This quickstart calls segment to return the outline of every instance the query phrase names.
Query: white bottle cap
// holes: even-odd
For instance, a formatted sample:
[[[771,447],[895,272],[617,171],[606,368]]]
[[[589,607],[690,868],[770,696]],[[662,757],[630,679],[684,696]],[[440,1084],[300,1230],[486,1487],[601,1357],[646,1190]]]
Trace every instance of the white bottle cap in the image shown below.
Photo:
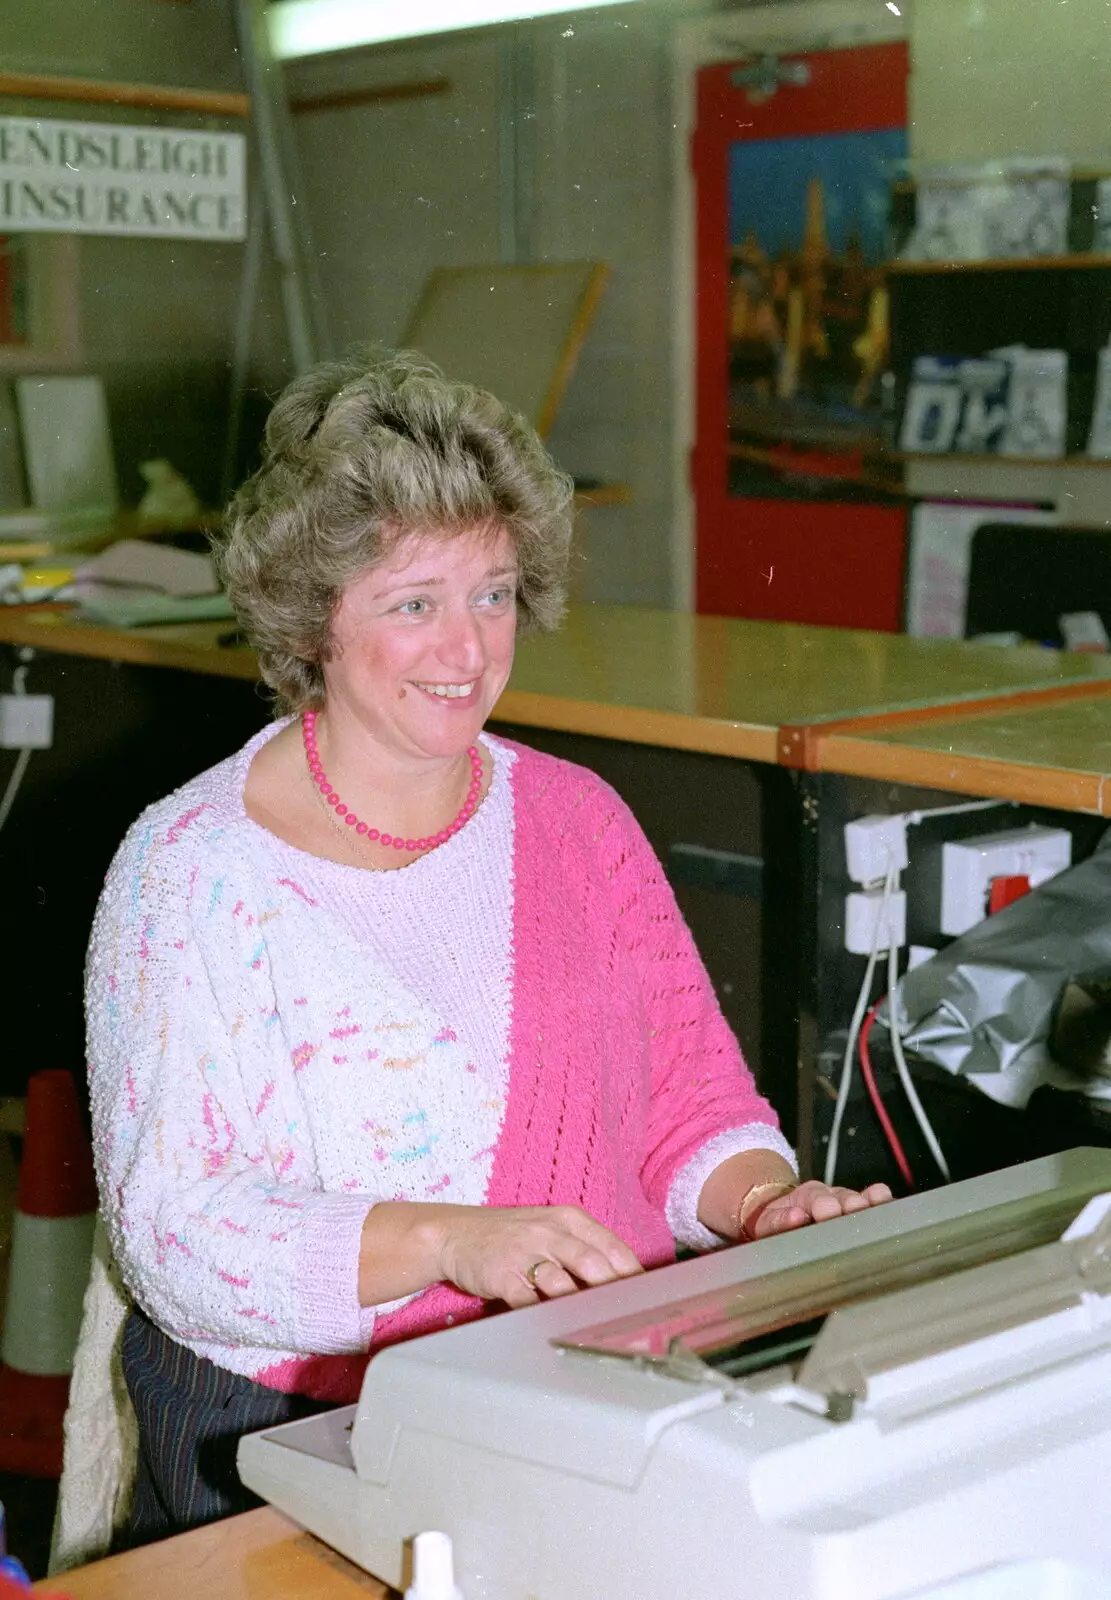
[[[405,1600],[464,1600],[454,1581],[452,1540],[447,1534],[437,1531],[426,1531],[417,1535],[413,1542],[413,1584],[405,1591]]]

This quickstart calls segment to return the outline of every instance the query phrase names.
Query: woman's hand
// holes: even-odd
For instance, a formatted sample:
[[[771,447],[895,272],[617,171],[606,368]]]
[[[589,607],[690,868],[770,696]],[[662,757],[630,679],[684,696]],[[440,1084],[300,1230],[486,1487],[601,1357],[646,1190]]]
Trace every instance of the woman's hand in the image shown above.
[[[600,1223],[576,1206],[502,1208],[434,1203],[383,1202],[370,1209],[362,1228],[358,1283],[360,1305],[374,1306],[415,1293],[446,1280],[467,1293],[518,1308],[641,1272],[642,1267],[631,1249]]]
[[[875,1183],[860,1192],[839,1186],[830,1187],[818,1180],[809,1180],[786,1193],[772,1198],[758,1212],[755,1218],[746,1218],[746,1235],[753,1240],[793,1230],[806,1225],[861,1211],[890,1201],[893,1194],[886,1183]]]
[[[776,1152],[759,1149],[740,1153],[726,1159],[708,1177],[699,1197],[698,1217],[705,1227],[727,1240],[753,1240],[865,1209],[892,1200],[891,1190],[885,1183],[876,1183],[859,1192],[843,1187],[832,1188],[815,1179],[798,1185],[794,1171]]]
[[[639,1273],[643,1269],[631,1249],[581,1208],[568,1206],[504,1208],[443,1206],[441,1257],[442,1277],[467,1293],[519,1307]]]

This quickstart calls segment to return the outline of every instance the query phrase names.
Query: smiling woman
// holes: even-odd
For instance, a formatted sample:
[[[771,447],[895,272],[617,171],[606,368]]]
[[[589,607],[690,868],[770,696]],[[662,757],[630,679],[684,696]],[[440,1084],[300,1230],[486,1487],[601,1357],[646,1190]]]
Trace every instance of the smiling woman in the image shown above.
[[[700,1249],[802,1225],[889,1198],[796,1183],[793,1158],[738,1052],[660,867],[627,807],[595,774],[482,732],[510,672],[518,623],[551,627],[561,613],[570,533],[570,488],[528,426],[490,395],[449,381],[411,356],[330,365],[300,378],[274,408],[263,466],[232,505],[219,558],[240,618],[287,713],[239,752],[144,813],[123,844],[107,880],[90,947],[87,992],[91,1097],[103,1214],[126,1293],[90,1297],[89,1327],[122,1326],[122,1375],[139,1424],[132,1539],[147,1539],[248,1505],[232,1464],[239,1434],[355,1395],[376,1347],[483,1314],[573,1292],[673,1260],[676,1239]],[[107,1392],[82,1374],[92,1340],[79,1353],[74,1393]],[[76,1452],[87,1433],[77,1416],[66,1430]]]
[[[562,615],[573,487],[554,467],[531,429],[490,395],[446,380],[416,357],[394,355],[379,361],[362,357],[324,367],[291,385],[269,419],[267,463],[232,504],[221,561],[230,594],[258,647],[263,672],[289,710],[312,714],[313,743],[327,789],[312,780],[297,727],[291,722],[254,758],[243,795],[247,814],[291,845],[365,866],[402,867],[423,852],[403,845],[438,838],[456,817],[474,779],[468,755],[509,677],[518,623],[550,628]],[[480,798],[490,783],[491,758],[475,753]],[[361,834],[350,816],[374,819]]]

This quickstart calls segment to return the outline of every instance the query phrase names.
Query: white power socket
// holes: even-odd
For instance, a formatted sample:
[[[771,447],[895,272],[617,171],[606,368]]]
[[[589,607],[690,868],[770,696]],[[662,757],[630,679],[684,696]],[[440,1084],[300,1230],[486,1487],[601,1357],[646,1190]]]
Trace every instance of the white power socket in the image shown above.
[[[905,891],[898,890],[886,897],[881,889],[848,894],[845,903],[845,947],[848,952],[860,955],[870,955],[874,947],[879,951],[902,948],[906,941],[907,897]]]
[[[904,814],[873,814],[858,818],[846,825],[844,830],[847,872],[852,880],[863,885],[884,882],[890,871],[901,872],[908,866],[907,823]]]
[[[0,694],[0,749],[47,749],[53,744],[53,696],[32,694]]]
[[[1001,877],[1025,877],[1034,889],[1071,865],[1071,836],[1066,830],[1034,826],[944,842],[942,853],[941,933],[957,937],[986,918],[992,881]]]

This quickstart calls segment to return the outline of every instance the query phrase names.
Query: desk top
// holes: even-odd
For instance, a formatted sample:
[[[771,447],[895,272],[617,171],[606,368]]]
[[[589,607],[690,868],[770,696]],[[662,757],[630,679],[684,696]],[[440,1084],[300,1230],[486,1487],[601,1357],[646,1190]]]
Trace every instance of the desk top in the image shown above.
[[[521,640],[513,676],[496,710],[500,721],[774,763],[780,727],[824,722],[1095,681],[1111,684],[1111,657],[993,647],[852,630],[828,629],[613,606],[576,608],[558,633]],[[253,681],[258,673],[253,651],[217,646],[229,624],[185,624],[137,630],[110,629],[82,623],[67,614],[8,610],[0,610],[0,641],[145,665],[164,666]]]
[[[389,1600],[390,1590],[268,1506],[128,1553],[96,1562],[35,1586],[79,1600],[225,1600]]]
[[[934,787],[1107,816],[1111,815],[1111,698],[1105,694],[1051,705],[1033,703],[979,715],[954,716],[915,727],[907,727],[867,736],[838,732],[820,741],[818,763],[822,770]]]

